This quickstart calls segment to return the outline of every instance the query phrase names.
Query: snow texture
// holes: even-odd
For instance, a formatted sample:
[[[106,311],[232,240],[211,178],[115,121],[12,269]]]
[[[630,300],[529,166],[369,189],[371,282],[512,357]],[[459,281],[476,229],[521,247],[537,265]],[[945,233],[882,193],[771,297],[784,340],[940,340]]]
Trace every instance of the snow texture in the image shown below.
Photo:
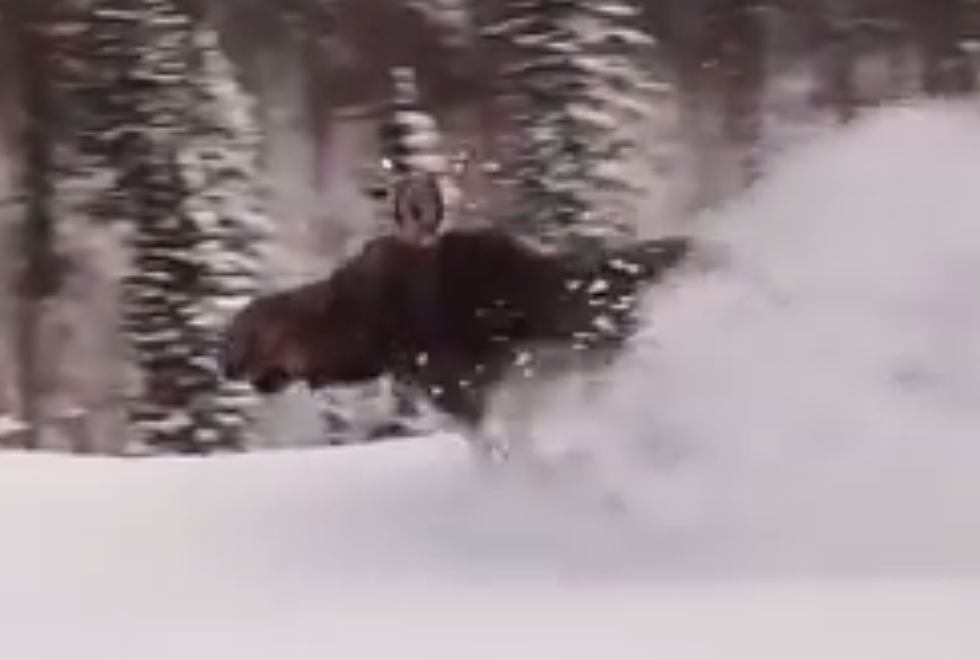
[[[0,464],[0,605],[7,656],[40,660],[123,657],[169,660],[353,658],[628,658],[796,660],[971,660],[980,654],[977,618],[980,606],[980,349],[980,306],[971,286],[980,276],[980,163],[980,121],[969,107],[892,109],[795,153],[746,198],[703,219],[698,229],[724,247],[729,259],[709,272],[686,274],[650,301],[652,325],[605,392],[586,405],[560,401],[542,417],[537,439],[575,447],[617,490],[619,509],[591,507],[588,475],[560,485],[525,479],[520,470],[482,471],[455,436],[330,450],[261,453],[203,459],[110,460],[9,455]]]

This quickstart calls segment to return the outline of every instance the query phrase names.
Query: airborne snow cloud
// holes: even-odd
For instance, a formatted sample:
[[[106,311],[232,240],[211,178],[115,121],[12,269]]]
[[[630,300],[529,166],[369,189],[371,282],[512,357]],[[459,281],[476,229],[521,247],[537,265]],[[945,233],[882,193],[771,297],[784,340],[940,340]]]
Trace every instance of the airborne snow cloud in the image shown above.
[[[921,105],[889,109],[813,141],[775,165],[770,176],[737,202],[699,218],[694,230],[727,248],[729,262],[712,272],[689,275],[650,297],[648,325],[631,356],[618,368],[601,399],[584,405],[576,393],[560,399],[538,423],[536,444],[574,457],[592,481],[569,477],[575,488],[615,498],[626,511],[627,528],[649,535],[654,553],[671,548],[681,566],[726,570],[889,573],[977,572],[980,564],[980,356],[980,160],[980,117],[967,106]]]

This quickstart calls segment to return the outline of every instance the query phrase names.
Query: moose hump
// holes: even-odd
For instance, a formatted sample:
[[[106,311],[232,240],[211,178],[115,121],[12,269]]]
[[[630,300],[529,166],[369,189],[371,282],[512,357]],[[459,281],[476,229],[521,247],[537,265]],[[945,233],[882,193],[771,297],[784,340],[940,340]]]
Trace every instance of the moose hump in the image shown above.
[[[262,392],[273,393],[299,382],[315,388],[358,382],[388,374],[419,391],[450,417],[470,428],[478,428],[484,418],[489,394],[521,364],[544,348],[562,352],[613,357],[635,329],[639,294],[684,261],[694,247],[686,236],[640,241],[626,247],[545,253],[498,229],[451,230],[422,245],[391,236],[375,239],[322,280],[254,299],[233,318],[226,338],[224,371],[229,378],[245,379]]]

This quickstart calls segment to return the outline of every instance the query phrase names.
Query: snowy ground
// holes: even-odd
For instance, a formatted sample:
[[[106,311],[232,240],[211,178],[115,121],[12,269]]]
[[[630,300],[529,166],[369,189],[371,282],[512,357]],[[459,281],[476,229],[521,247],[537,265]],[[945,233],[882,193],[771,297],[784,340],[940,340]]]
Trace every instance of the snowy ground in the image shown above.
[[[720,271],[686,278],[650,301],[654,323],[600,400],[560,399],[539,424],[537,449],[578,456],[582,474],[556,486],[526,481],[520,473],[481,473],[453,437],[322,451],[289,451],[207,460],[133,461],[6,455],[0,461],[0,649],[2,656],[27,660],[344,658],[564,658],[954,660],[980,658],[980,297],[973,294],[980,270],[980,117],[955,109],[894,111],[802,150],[779,168],[770,182],[697,228],[730,247],[731,263]]]

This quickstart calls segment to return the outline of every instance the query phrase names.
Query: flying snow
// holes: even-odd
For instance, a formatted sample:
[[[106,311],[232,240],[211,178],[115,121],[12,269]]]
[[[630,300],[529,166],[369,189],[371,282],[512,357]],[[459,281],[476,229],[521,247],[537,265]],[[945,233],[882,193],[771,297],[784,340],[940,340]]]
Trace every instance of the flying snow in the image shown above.
[[[645,330],[597,396],[595,388],[570,386],[536,422],[535,445],[565,487],[610,501],[647,535],[662,569],[664,547],[677,548],[677,562],[691,569],[832,572],[980,570],[980,341],[980,159],[980,118],[971,108],[908,106],[878,114],[815,141],[775,165],[772,175],[740,200],[698,219],[692,230],[726,251],[725,263],[683,277],[648,297]]]

